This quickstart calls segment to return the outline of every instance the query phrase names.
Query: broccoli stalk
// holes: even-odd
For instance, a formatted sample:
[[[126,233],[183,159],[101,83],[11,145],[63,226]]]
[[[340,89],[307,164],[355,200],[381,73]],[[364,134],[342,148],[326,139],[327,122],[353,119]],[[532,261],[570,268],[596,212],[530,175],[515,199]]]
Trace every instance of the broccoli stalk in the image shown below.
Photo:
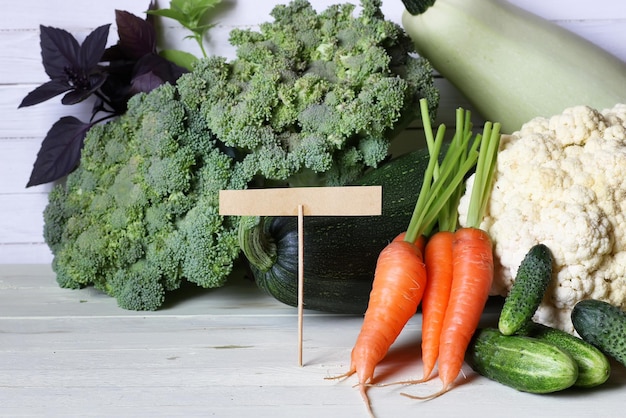
[[[352,4],[335,5],[318,14],[306,0],[294,0],[290,4],[276,6],[271,14],[274,21],[262,24],[259,31],[233,29],[229,40],[237,49],[236,59],[211,57],[199,60],[192,72],[183,75],[175,85],[166,84],[148,93],[132,97],[126,113],[118,119],[92,128],[87,135],[79,167],[51,191],[44,215],[44,236],[54,255],[53,265],[59,284],[70,289],[91,285],[116,298],[121,307],[134,310],[155,310],[163,304],[167,292],[178,288],[186,281],[208,288],[223,286],[240,254],[237,237],[239,218],[218,215],[218,190],[254,187],[320,185],[343,185],[356,179],[368,169],[378,166],[388,155],[390,142],[397,132],[419,116],[419,99],[426,98],[433,116],[439,99],[429,62],[413,55],[412,43],[399,25],[385,20],[380,10],[381,0],[363,0],[361,13],[357,15]]]

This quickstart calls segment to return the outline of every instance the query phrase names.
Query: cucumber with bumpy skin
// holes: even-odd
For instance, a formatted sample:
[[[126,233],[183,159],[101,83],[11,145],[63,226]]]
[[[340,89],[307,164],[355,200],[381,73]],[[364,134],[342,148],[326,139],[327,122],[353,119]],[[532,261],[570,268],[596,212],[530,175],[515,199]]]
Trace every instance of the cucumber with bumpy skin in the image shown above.
[[[596,347],[606,354],[614,358],[626,366],[626,313],[618,307],[606,302],[598,300],[589,299],[578,302],[572,310],[571,315],[572,322],[576,331],[583,339]]]
[[[611,367],[607,357],[598,349],[584,340],[564,331],[533,322],[529,322],[517,334],[545,341],[553,344],[569,353],[576,362],[578,366],[578,377],[574,385],[575,386],[588,388],[597,386],[605,382],[609,378]]]
[[[512,335],[524,325],[531,320],[542,300],[552,276],[552,267],[553,259],[550,251],[544,244],[537,244],[531,248],[522,261],[518,269],[515,280],[506,298],[499,318],[498,327],[501,333],[505,335]]]
[[[490,379],[524,392],[537,393],[550,393],[566,389],[574,384],[578,376],[578,366],[569,353],[550,343],[540,340],[518,335],[506,336],[502,334],[495,328],[484,328],[476,331],[466,352],[466,361],[476,372]]]

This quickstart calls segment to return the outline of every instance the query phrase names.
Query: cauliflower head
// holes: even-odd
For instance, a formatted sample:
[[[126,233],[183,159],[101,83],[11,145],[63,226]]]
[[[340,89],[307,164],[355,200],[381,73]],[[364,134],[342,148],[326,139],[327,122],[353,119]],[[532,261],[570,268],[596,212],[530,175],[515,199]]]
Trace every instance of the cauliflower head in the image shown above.
[[[519,265],[529,248],[540,242],[549,247],[554,257],[553,280],[533,320],[575,334],[570,316],[571,310],[578,301],[591,298],[603,300],[626,309],[626,169],[626,104],[617,104],[611,109],[599,110],[584,106],[572,107],[550,118],[538,117],[524,124],[520,130],[502,138],[490,199],[481,227],[489,233],[494,243],[495,274],[491,294],[506,296],[514,281]],[[459,207],[460,224],[464,225],[473,181],[471,176]]]

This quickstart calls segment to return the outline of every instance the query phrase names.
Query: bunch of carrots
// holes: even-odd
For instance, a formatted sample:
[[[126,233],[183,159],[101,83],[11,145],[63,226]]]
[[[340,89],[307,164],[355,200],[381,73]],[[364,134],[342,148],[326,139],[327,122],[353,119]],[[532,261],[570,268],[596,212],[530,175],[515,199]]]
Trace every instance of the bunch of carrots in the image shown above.
[[[446,126],[440,125],[435,136],[429,119],[426,100],[421,100],[420,107],[430,158],[414,211],[407,229],[384,248],[378,257],[370,298],[361,329],[351,354],[351,363],[349,371],[335,378],[357,375],[360,392],[370,413],[372,412],[366,389],[373,384],[375,367],[380,363],[408,321],[422,303],[422,357],[424,365],[424,375],[422,379],[397,383],[419,383],[430,379],[436,363],[442,384],[441,390],[427,397],[420,397],[404,394],[412,398],[425,399],[441,395],[451,388],[461,369],[468,344],[479,323],[493,279],[493,257],[491,240],[488,234],[479,228],[487,205],[500,138],[500,124],[487,122],[481,134],[473,135],[469,111],[457,109],[455,134],[441,159]],[[475,171],[466,227],[457,227],[457,205],[464,190],[465,180],[473,168]]]

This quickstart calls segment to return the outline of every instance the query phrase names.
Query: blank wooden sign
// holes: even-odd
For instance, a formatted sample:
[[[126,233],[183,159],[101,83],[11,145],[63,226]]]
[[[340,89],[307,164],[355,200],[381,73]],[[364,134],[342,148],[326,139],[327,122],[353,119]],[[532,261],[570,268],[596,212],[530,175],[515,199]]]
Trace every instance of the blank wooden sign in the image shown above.
[[[246,216],[298,216],[298,364],[302,367],[303,311],[304,279],[303,274],[304,244],[304,216],[373,216],[380,215],[382,210],[382,186],[346,186],[342,187],[315,187],[281,188],[234,190],[221,190],[219,196],[219,215]]]
[[[219,197],[219,210],[221,215],[260,216],[298,216],[298,205],[303,205],[304,216],[368,216],[381,214],[382,192],[382,186],[346,186],[342,187],[309,187],[233,190],[221,190]]]

